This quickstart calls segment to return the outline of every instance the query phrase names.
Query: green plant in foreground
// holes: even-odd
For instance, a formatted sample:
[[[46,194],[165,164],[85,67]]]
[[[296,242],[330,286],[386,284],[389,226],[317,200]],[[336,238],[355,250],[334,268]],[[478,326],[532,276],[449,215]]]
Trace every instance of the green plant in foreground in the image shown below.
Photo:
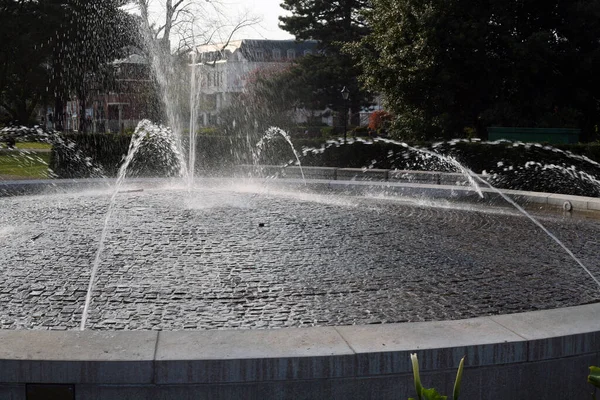
[[[414,352],[411,356],[415,388],[418,400],[445,400],[449,397],[440,394],[433,388],[426,389],[421,385],[419,370],[419,365],[417,356]],[[460,361],[454,386],[452,400],[458,400],[462,378],[465,356]],[[413,398],[409,398],[409,400],[416,400]]]
[[[590,370],[590,374],[588,375],[587,382],[591,384],[597,388],[600,388],[600,367],[592,366],[589,367]],[[592,396],[594,400],[595,398],[596,400],[596,396],[594,392]]]

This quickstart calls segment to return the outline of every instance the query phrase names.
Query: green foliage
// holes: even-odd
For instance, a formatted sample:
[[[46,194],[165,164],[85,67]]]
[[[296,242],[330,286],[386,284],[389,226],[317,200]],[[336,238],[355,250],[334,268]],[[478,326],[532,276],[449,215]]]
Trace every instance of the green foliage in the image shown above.
[[[302,105],[309,109],[323,109],[328,107],[339,113],[351,108],[353,114],[357,114],[361,107],[371,103],[373,97],[359,85],[357,78],[361,71],[348,55],[341,52],[342,46],[346,43],[357,41],[367,33],[369,29],[360,11],[369,7],[370,0],[346,0],[334,2],[323,0],[285,0],[281,5],[283,9],[289,11],[292,15],[280,17],[281,27],[301,40],[311,39],[318,40],[321,52],[298,60],[290,74],[303,90]],[[349,104],[341,98],[340,92],[344,86],[350,91]]]
[[[351,136],[356,137],[361,137],[368,136],[369,134],[369,128],[366,126],[360,126],[352,128],[351,132]]]
[[[460,362],[459,365],[456,378],[455,379],[455,383],[453,389],[453,398],[454,400],[458,400],[461,386],[464,367],[464,363],[465,357],[463,357]]]
[[[433,388],[426,389],[422,386],[420,378],[418,359],[416,354],[411,354],[411,359],[413,371],[415,390],[416,391],[418,400],[445,400],[449,397],[440,394]],[[460,391],[464,366],[464,362],[465,356],[460,361],[459,365],[453,391],[453,400],[458,400]],[[413,398],[409,398],[409,400],[416,400]]]
[[[197,142],[196,169],[210,172],[227,170],[235,165],[252,163],[252,152],[255,142],[249,144],[246,137],[238,136],[228,137],[230,136],[203,136],[197,138]]]
[[[35,1],[16,0],[0,2],[0,88],[0,108],[8,120],[26,125],[32,122],[32,113],[38,106],[48,104],[54,97],[63,101],[70,92],[84,99],[91,83],[101,86],[106,78],[106,63],[113,60],[124,45],[131,44],[135,34],[135,25],[131,16],[118,7],[123,3],[117,0],[45,0]]]
[[[220,130],[218,128],[212,127],[204,127],[197,130],[197,135],[204,136],[213,136],[218,135],[220,134]]]
[[[569,158],[555,148],[545,148],[541,145],[515,145],[509,142],[496,144],[462,141],[451,143],[412,143],[413,146],[421,147],[454,157],[464,165],[477,173],[487,172],[491,177],[493,184],[499,188],[527,190],[591,196],[600,196],[597,186],[583,175],[599,176],[598,168],[583,159]],[[308,166],[396,169],[403,170],[431,170],[443,172],[456,172],[454,168],[431,157],[424,157],[402,146],[380,141],[368,144],[358,142],[351,145],[338,145],[326,142],[327,138],[307,138],[303,135],[292,136],[293,145],[301,155],[301,165]],[[74,150],[63,146],[53,146],[50,167],[61,177],[85,177],[96,171],[80,161],[89,159],[91,166],[99,166],[105,176],[115,176],[123,157],[127,152],[131,137],[126,135],[108,134],[74,134],[64,135],[66,142],[73,141]],[[218,171],[242,164],[252,164],[255,160],[257,140],[245,135],[229,136],[212,135],[197,137],[196,170]],[[289,144],[282,137],[275,137],[266,143],[258,161],[262,164],[283,165],[295,159]],[[560,150],[587,157],[600,163],[600,143],[557,146]],[[140,152],[140,160],[145,160],[152,168],[167,168],[165,174],[172,174],[174,164],[160,158],[160,153],[149,148]],[[144,174],[164,174],[159,169]],[[561,168],[544,168],[545,164],[554,165]],[[540,164],[532,163],[532,160],[541,160]],[[75,150],[79,157],[73,157]]]
[[[330,126],[326,127],[324,127],[320,130],[322,135],[325,136],[329,136],[333,135],[334,131],[334,128]]]
[[[475,129],[481,138],[486,126],[563,127],[579,127],[591,140],[595,133],[593,128],[600,118],[600,107],[594,95],[600,88],[600,78],[590,67],[600,60],[600,0],[563,2],[558,0],[543,3],[496,0],[484,3],[473,0],[448,1],[440,0],[372,0],[373,7],[364,14],[372,32],[357,44],[347,45],[345,49],[355,56],[363,70],[362,81],[369,89],[383,93],[388,108],[396,117],[397,134],[405,139],[420,139],[461,137],[466,126]]]
[[[325,53],[325,54],[310,55],[297,60],[291,71],[298,92],[304,94],[301,98],[302,106],[311,109],[321,109],[330,108],[337,111],[345,111],[348,107],[340,93],[344,85],[350,91],[349,100],[353,108],[360,105],[369,105],[371,97],[360,89],[356,78],[360,71],[354,67],[349,57],[345,55]]]
[[[346,0],[335,2],[324,0],[284,0],[281,7],[292,15],[280,17],[282,28],[294,35],[300,40],[313,39],[321,41],[326,48],[333,46],[337,43],[359,40],[368,30],[364,18],[357,12],[368,7],[369,0]]]
[[[587,378],[587,382],[591,384],[596,388],[600,388],[600,368],[595,366],[590,366],[589,369],[590,369],[590,373]],[[596,398],[596,393],[594,392],[591,397],[595,400]]]
[[[15,146],[19,149],[25,149],[29,150],[30,149],[34,149],[51,150],[52,145],[47,143],[35,142],[17,142]]]
[[[600,388],[600,367],[592,366],[590,368],[589,366],[590,372],[588,376],[587,381],[591,384],[597,388]]]
[[[3,1],[0,5],[0,58],[0,107],[6,119],[24,124],[31,122],[31,115],[36,107],[48,98],[44,91],[49,77],[47,68],[44,67],[44,63],[47,59],[48,51],[42,50],[39,46],[49,40],[49,35],[53,32],[48,32],[43,16],[39,12],[39,5],[33,2],[17,1]]]
[[[52,149],[50,160],[50,167],[59,178],[81,178],[94,176],[91,166],[96,165],[105,176],[116,176],[118,169],[123,158],[126,154],[131,140],[131,136],[123,134],[83,134],[65,133],[61,135],[63,142],[55,144]]]

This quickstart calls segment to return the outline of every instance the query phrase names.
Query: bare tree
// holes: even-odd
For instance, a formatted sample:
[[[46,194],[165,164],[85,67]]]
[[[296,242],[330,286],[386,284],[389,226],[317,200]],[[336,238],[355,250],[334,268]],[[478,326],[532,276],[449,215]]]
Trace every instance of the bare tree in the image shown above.
[[[260,18],[246,12],[233,19],[221,2],[210,0],[134,0],[133,5],[139,10],[147,39],[160,43],[163,50],[178,54],[188,52],[196,46],[215,42],[228,43],[240,30],[260,23]]]

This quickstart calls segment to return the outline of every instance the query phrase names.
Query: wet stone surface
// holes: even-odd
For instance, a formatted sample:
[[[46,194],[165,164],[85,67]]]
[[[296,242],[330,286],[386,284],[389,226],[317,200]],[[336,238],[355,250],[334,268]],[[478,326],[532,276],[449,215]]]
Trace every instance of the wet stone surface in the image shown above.
[[[600,289],[562,249],[524,217],[509,208],[490,208],[479,205],[401,201],[386,199],[283,193],[258,193],[207,189],[194,192],[190,199],[186,191],[149,190],[118,195],[100,261],[87,328],[98,330],[161,330],[300,327],[304,326],[364,324],[452,319],[576,305],[600,300]],[[0,198],[0,329],[78,329],[89,279],[109,203],[110,192],[61,195]],[[600,276],[599,250],[600,225],[596,219],[565,216],[559,212],[534,214],[595,273]]]

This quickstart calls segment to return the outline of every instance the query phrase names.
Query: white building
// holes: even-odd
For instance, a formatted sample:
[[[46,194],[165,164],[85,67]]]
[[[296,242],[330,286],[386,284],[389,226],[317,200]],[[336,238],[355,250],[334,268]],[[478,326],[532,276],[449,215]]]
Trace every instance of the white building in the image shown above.
[[[218,113],[232,101],[232,96],[243,91],[250,74],[257,69],[270,68],[290,62],[297,58],[317,51],[317,41],[309,41],[297,42],[293,40],[254,40],[244,39],[230,42],[226,44],[203,45],[198,47],[193,61],[196,66],[199,86],[197,90],[200,94],[199,120],[204,126],[216,124]]]

